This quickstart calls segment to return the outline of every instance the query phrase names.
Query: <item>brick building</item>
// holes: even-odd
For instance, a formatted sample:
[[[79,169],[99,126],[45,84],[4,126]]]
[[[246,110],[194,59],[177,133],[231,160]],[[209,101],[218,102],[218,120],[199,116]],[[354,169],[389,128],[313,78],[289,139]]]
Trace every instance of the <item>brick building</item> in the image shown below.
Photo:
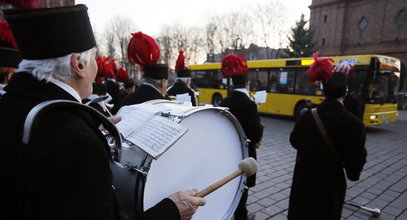
[[[407,74],[405,66],[407,63],[407,0],[312,0],[310,7],[311,11],[310,22],[310,28],[315,31],[314,39],[317,44],[317,49],[321,55],[327,55],[331,56],[340,55],[365,54],[381,54],[400,58],[404,64],[403,77]],[[406,89],[407,87],[402,85]]]
[[[75,5],[75,0],[42,0],[39,7],[42,8],[58,7],[65,6],[71,6]],[[0,21],[3,21],[4,19],[4,17],[1,11],[3,9],[11,8],[11,6],[9,5],[1,5],[0,7]]]

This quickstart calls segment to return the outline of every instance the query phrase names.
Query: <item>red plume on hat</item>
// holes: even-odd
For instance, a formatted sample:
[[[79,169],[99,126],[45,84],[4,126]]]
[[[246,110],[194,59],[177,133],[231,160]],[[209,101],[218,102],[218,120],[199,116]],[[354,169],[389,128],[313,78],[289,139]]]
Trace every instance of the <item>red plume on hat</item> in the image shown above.
[[[184,52],[183,50],[179,50],[179,53],[178,57],[176,61],[175,70],[182,69],[188,69],[185,66],[185,59]]]
[[[122,67],[118,69],[116,76],[116,80],[119,82],[126,82],[124,81],[128,80],[129,76],[128,70],[127,72],[123,67],[122,69]]]
[[[114,59],[110,59],[109,64],[110,64],[113,71],[115,74],[117,71],[117,65]]]
[[[308,76],[309,81],[312,82],[321,81],[326,82],[330,79],[332,78],[334,69],[332,65],[334,61],[333,59],[329,58],[318,58],[318,53],[313,53],[314,60],[315,61],[311,64],[309,69],[307,70]]]
[[[95,80],[96,82],[100,82],[104,79],[110,78],[114,78],[114,73],[112,67],[112,66],[110,63],[110,58],[108,57],[101,56],[96,59],[98,70],[97,75]]]
[[[249,68],[248,68],[246,59],[242,56],[240,55],[235,55],[231,54],[226,56],[225,56],[222,61],[222,74],[224,78],[231,78],[235,73],[238,74],[244,74],[245,72],[249,72]]]
[[[4,22],[0,22],[0,47],[4,47],[18,49],[18,47],[16,43],[12,33],[7,22],[3,21]]]
[[[149,36],[140,32],[136,32],[138,33],[132,33],[132,38],[129,43],[128,48],[128,58],[130,62],[130,63],[135,64],[141,65],[142,67],[146,65],[155,65],[160,55],[160,50],[155,40]]]
[[[346,61],[339,63],[334,69],[334,72],[341,72],[346,74],[347,76],[351,76],[355,74],[354,66]]]
[[[10,4],[15,7],[18,8],[38,8],[40,3],[43,0],[0,0],[0,5],[6,4]]]

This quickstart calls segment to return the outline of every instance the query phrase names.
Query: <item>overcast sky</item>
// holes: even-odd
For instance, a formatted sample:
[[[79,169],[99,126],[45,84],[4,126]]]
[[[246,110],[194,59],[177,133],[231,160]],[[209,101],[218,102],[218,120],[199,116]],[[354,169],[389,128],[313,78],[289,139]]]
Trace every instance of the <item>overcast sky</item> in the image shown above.
[[[127,17],[131,17],[136,24],[139,30],[149,35],[156,35],[164,24],[169,24],[178,23],[197,26],[205,23],[207,17],[229,11],[238,9],[243,10],[252,4],[267,2],[271,0],[114,0],[76,0],[76,4],[86,4],[89,8],[88,12],[94,29],[99,32],[102,32],[106,23],[116,15]],[[310,11],[308,7],[311,3],[311,0],[277,0],[290,10],[290,21],[287,21],[287,24],[294,25],[296,20],[299,20],[301,13],[304,13],[308,19]]]

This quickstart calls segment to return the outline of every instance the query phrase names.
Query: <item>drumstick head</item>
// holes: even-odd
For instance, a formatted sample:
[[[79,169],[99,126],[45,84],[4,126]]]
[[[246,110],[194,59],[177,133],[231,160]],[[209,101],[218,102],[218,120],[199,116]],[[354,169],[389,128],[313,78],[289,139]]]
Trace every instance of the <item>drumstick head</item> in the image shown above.
[[[254,158],[250,157],[246,158],[239,163],[239,168],[243,170],[245,176],[248,177],[253,175],[257,172],[258,168],[258,166],[257,162]]]

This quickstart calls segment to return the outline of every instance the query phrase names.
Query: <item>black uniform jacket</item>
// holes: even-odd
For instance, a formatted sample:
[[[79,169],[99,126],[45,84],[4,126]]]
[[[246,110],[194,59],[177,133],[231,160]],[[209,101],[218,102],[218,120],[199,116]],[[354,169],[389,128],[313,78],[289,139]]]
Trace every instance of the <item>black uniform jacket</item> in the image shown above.
[[[249,156],[257,159],[256,148],[256,143],[260,142],[262,138],[263,132],[263,125],[261,124],[256,104],[251,100],[249,98],[245,93],[237,91],[233,91],[230,96],[222,101],[220,105],[224,107],[228,107],[230,112],[237,118],[241,125],[248,139],[250,139],[249,148]],[[247,186],[251,187],[255,186],[256,180],[256,175],[247,178]]]
[[[298,119],[290,136],[290,143],[297,151],[297,155],[292,185],[289,204],[288,219],[340,219],[342,206],[344,201],[346,189],[346,182],[344,169],[349,180],[355,181],[359,179],[360,174],[366,161],[365,136],[364,126],[355,116],[345,110],[344,106],[336,100],[326,99],[317,108],[318,112],[330,138],[335,146],[338,153],[334,154],[322,138],[314,120],[311,111],[307,111]]]
[[[195,95],[195,91],[188,87],[186,83],[181,80],[176,80],[176,81],[172,87],[167,91],[167,94],[171,96],[175,96],[178,94],[183,94],[188,93],[191,98],[192,107],[193,106],[197,106],[196,98]]]
[[[128,105],[139,104],[148,101],[156,99],[168,99],[165,97],[158,91],[154,88],[148,85],[142,84],[138,90],[136,92],[129,95],[124,99],[123,104],[124,105]]]
[[[109,152],[105,138],[98,129],[98,124],[91,115],[73,108],[58,108],[49,111],[41,117],[40,121],[33,131],[29,145],[22,144],[23,124],[29,111],[40,102],[48,100],[61,99],[76,101],[71,95],[59,87],[51,83],[40,82],[27,73],[15,73],[6,89],[7,93],[0,101],[0,135],[2,154],[2,160],[1,172],[4,185],[1,189],[2,211],[1,210],[2,219],[118,219],[118,210],[112,190],[112,173],[110,169]],[[166,199],[137,219],[180,219],[179,214],[175,204],[170,199]]]
[[[344,102],[345,109],[347,110],[358,118],[361,119],[363,119],[363,115],[361,102],[355,97],[348,93],[345,97]]]

